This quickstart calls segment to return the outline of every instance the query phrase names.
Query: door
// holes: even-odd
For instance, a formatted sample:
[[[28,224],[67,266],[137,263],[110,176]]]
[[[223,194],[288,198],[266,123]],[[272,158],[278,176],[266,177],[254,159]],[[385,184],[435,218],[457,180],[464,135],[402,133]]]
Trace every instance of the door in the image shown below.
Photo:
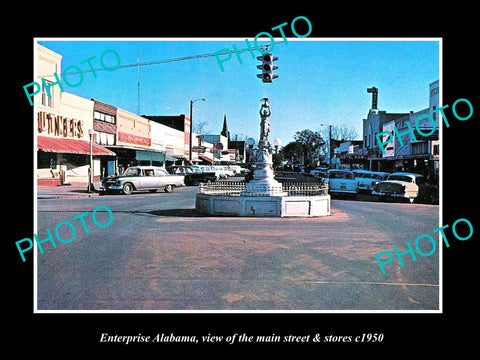
[[[115,161],[110,161],[110,159],[107,163],[107,176],[110,175],[114,175],[115,171]]]

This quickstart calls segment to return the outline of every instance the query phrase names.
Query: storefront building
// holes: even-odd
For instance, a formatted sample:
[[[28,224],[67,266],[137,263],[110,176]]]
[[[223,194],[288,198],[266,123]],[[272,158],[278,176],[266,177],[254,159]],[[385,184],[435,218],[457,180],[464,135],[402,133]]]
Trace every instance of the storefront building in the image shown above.
[[[116,118],[117,137],[115,145],[107,145],[106,147],[113,151],[117,154],[117,167],[116,172],[122,174],[127,167],[138,165],[161,165],[165,160],[165,156],[164,151],[156,149],[152,147],[151,130],[151,125],[150,120],[117,107]]]
[[[95,99],[92,99],[93,103],[93,121],[94,139],[95,143],[104,146],[115,146],[117,142],[117,107],[105,103]],[[117,163],[117,158],[104,158],[106,157],[100,159],[100,170],[102,177],[116,174],[118,166]]]
[[[169,145],[173,146],[173,153],[171,152],[171,148],[165,149],[167,155],[176,159],[175,164],[185,164],[189,161],[190,138],[190,118],[184,114],[179,115],[166,116],[148,115],[141,115],[145,118],[149,120],[151,124],[155,123],[167,126],[171,130],[166,130],[165,137],[166,141],[169,141]]]
[[[37,169],[37,185],[57,185],[75,182],[88,182],[88,170],[90,166],[90,136],[89,132],[93,132],[93,101],[65,92],[61,92],[58,86],[52,85],[49,89],[51,97],[48,95],[42,84],[42,91],[34,97],[36,145],[37,149],[36,157]],[[61,55],[37,44],[37,76],[48,79],[48,75],[54,72],[61,73]],[[99,145],[92,143],[93,173],[96,178],[100,178],[100,159],[104,157],[115,158],[115,153]]]
[[[391,172],[398,171],[404,171],[417,173],[421,174],[434,181],[438,179],[439,171],[439,117],[438,112],[434,112],[439,106],[439,82],[438,80],[429,84],[429,107],[416,112],[412,112],[383,125],[382,131],[389,131],[394,140],[385,146],[385,153],[380,156],[382,170]],[[401,143],[397,134],[394,130],[395,126],[401,137]],[[430,118],[435,119],[435,126],[430,119]],[[413,130],[413,134],[409,131],[409,127]],[[421,133],[430,135],[425,136]]]
[[[163,153],[163,159],[162,157],[157,161],[152,162],[152,165],[156,165],[165,167],[171,165],[176,164],[177,158],[173,155],[178,154],[178,148],[183,149],[183,139],[184,135],[182,131],[177,130],[165,125],[154,121],[150,121],[151,131],[151,140],[152,138],[151,149],[159,151]],[[179,138],[181,143],[179,146]]]

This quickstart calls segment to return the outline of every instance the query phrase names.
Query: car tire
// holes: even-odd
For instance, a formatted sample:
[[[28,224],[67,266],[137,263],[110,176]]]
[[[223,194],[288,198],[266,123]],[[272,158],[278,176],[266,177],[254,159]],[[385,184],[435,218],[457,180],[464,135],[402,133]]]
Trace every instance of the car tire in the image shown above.
[[[197,186],[201,183],[200,182],[199,180],[196,180],[192,181],[192,183],[193,186]]]
[[[133,192],[134,188],[133,184],[128,182],[122,186],[122,190],[123,194],[128,195],[129,195]]]
[[[172,192],[174,187],[170,184],[168,185],[166,185],[164,189],[165,192],[168,193]]]

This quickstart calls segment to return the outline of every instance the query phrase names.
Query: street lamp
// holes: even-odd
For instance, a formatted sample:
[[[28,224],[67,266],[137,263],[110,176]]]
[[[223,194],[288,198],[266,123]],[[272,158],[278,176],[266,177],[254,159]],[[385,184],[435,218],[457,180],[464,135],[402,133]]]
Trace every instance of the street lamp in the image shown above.
[[[282,142],[280,138],[274,138],[273,141],[272,140],[275,149],[275,153],[278,154],[278,148],[281,146]]]
[[[88,191],[89,193],[92,192],[92,187],[94,190],[93,181],[92,179],[93,177],[92,165],[93,161],[92,149],[93,143],[92,145],[94,130],[92,129],[88,129],[88,132],[90,140],[90,147],[89,154],[90,158],[89,162],[88,179]]]
[[[246,140],[246,142],[249,150],[248,153],[248,162],[252,162],[251,161],[253,157],[253,147],[255,144],[255,140],[251,137]]]
[[[190,100],[190,125],[189,144],[189,158],[190,164],[192,161],[192,141],[193,123],[193,114],[192,116],[193,103],[200,100],[204,101],[208,100],[205,98],[200,98],[202,99]]]

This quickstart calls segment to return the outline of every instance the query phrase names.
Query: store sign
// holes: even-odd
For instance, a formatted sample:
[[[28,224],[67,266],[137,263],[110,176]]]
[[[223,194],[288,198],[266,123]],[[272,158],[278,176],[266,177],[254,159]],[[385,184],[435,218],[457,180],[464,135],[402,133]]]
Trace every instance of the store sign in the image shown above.
[[[205,153],[206,148],[203,146],[192,146],[192,152],[203,153]]]
[[[143,137],[136,135],[122,132],[118,132],[118,141],[130,143],[140,145],[147,146],[151,146],[151,139],[149,138]]]
[[[68,137],[73,138],[82,138],[84,134],[84,121],[44,112],[41,111],[37,113],[37,130],[39,134],[52,134],[56,136]]]

